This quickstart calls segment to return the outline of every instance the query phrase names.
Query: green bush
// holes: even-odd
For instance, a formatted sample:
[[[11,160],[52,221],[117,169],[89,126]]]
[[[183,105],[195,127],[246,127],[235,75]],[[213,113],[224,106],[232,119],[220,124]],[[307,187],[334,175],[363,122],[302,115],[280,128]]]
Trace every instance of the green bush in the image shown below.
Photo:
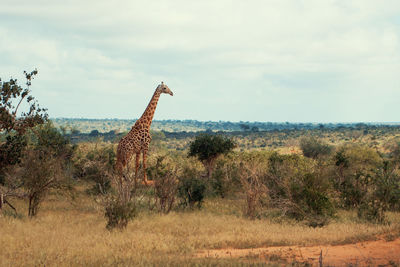
[[[89,149],[85,151],[78,150],[75,154],[74,158],[75,174],[76,177],[84,179],[88,181],[95,182],[93,186],[87,190],[87,193],[95,195],[108,193],[111,189],[111,180],[110,176],[112,173],[115,160],[115,153],[112,145],[97,145],[93,148]]]
[[[314,161],[297,155],[280,155],[274,152],[269,159],[268,169],[266,174],[265,181],[272,206],[279,209],[285,214],[298,220],[304,220],[311,226],[322,226],[326,224],[330,218],[334,216],[335,212],[335,206],[331,194],[332,188],[326,172],[326,166],[318,164]]]
[[[239,167],[237,162],[239,161],[238,157],[232,153],[232,155],[224,156],[217,160],[215,169],[212,175],[212,179],[209,181],[211,188],[212,194],[219,196],[223,198],[230,194],[234,194],[236,191],[240,190],[240,178]]]
[[[365,193],[365,195],[357,209],[359,218],[375,223],[386,223],[387,221],[385,214],[386,210],[391,210],[398,211],[400,204],[400,177],[398,173],[397,165],[392,165],[393,162],[385,161],[382,166],[376,170],[374,175],[372,176],[368,185],[368,189]]]
[[[134,218],[137,214],[135,205],[132,201],[126,202],[122,201],[117,198],[112,198],[107,201],[105,208],[105,216],[107,220],[106,228],[110,230],[115,228],[122,229],[126,228],[128,222]]]
[[[154,194],[156,201],[156,205],[159,211],[163,213],[169,213],[173,207],[175,202],[176,194],[178,187],[177,171],[172,165],[172,159],[165,156],[159,156],[156,160],[156,164],[147,168],[148,176],[152,178],[154,182]]]
[[[241,187],[246,197],[246,204],[244,209],[244,213],[248,218],[253,219],[259,217],[264,207],[266,207],[269,202],[268,195],[268,190],[263,182],[265,177],[265,169],[263,165],[259,162],[253,158],[253,160],[243,160],[240,164],[240,175]]]
[[[198,209],[199,208],[201,208],[202,203],[205,196],[206,189],[206,185],[204,181],[201,179],[192,177],[188,176],[190,177],[181,178],[179,183],[178,190],[178,195],[181,199],[184,206],[188,206],[192,209],[197,202]]]
[[[357,209],[357,214],[359,218],[367,221],[370,222],[382,224],[387,222],[385,214],[385,212],[387,209],[387,205],[381,201],[372,197],[367,199],[366,199],[361,203]]]
[[[215,166],[215,161],[220,155],[225,154],[231,151],[236,145],[232,140],[224,136],[219,135],[201,134],[197,136],[193,142],[190,143],[188,157],[197,157],[204,165],[207,171],[207,177],[211,178],[213,170]]]
[[[344,145],[336,153],[334,157],[335,162],[333,183],[335,188],[339,194],[341,202],[341,206],[345,208],[357,208],[364,200],[367,196],[368,191],[370,191],[372,186],[376,181],[376,170],[382,166],[383,161],[379,154],[375,150],[368,147],[357,145]]]
[[[10,134],[6,136],[6,141],[0,145],[0,172],[2,172],[1,169],[5,167],[10,165],[14,165],[20,162],[21,160],[23,150],[26,148],[27,144],[26,136],[24,135]]]
[[[400,142],[398,139],[391,144],[389,146],[389,151],[390,149],[389,155],[392,161],[398,163],[400,163]]]
[[[26,135],[8,134],[5,139],[5,142],[0,144],[0,185],[7,186],[6,181],[6,169],[15,165],[21,163],[21,158],[23,157],[23,153],[26,148],[27,144]]]
[[[48,154],[57,157],[62,157],[67,160],[71,160],[74,150],[76,147],[70,144],[69,139],[61,132],[56,128],[55,128],[51,122],[38,126],[32,129],[32,133],[30,136],[31,142],[35,144],[35,149],[44,151],[46,150]]]
[[[309,225],[314,227],[318,226],[322,226],[326,224],[329,218],[333,217],[335,210],[332,200],[329,193],[330,187],[326,181],[321,181],[322,177],[315,172],[306,173],[291,183],[291,189],[292,201],[296,204],[296,208],[292,209],[289,214],[296,219],[307,220]]]
[[[69,144],[69,140],[62,135],[58,130],[53,127],[51,122],[31,129],[27,134],[27,140],[29,141],[20,158],[20,162],[12,168],[10,168],[6,176],[8,186],[12,188],[19,188],[24,189],[25,195],[28,200],[29,205],[28,210],[28,215],[32,217],[36,215],[42,202],[50,191],[56,189],[60,192],[66,191],[72,189],[71,183],[70,160],[74,147]]]
[[[397,164],[393,164],[393,162],[385,161],[382,167],[377,170],[375,174],[375,178],[373,181],[373,185],[372,189],[374,190],[374,197],[386,205],[388,210],[396,211],[400,211],[400,172],[397,166]]]
[[[300,139],[300,148],[302,151],[304,156],[315,159],[317,159],[321,157],[329,155],[332,151],[332,146],[326,144],[314,137],[310,136],[311,137],[304,137]]]
[[[340,196],[342,206],[346,208],[356,208],[359,218],[365,220],[376,223],[382,223],[386,222],[385,211],[389,210],[398,210],[400,205],[400,179],[398,166],[395,160],[384,161],[380,154],[376,151],[368,147],[353,145],[348,145],[342,147],[336,154],[334,158],[335,162],[335,174],[334,185]]]

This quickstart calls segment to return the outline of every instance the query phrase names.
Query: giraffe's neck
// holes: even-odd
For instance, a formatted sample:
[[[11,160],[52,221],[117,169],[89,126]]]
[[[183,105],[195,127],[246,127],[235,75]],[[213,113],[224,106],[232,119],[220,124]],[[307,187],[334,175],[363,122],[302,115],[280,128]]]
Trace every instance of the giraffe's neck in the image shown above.
[[[143,124],[149,128],[152,122],[156,107],[161,94],[162,93],[157,90],[156,90],[147,107],[143,114],[138,121],[141,124]]]

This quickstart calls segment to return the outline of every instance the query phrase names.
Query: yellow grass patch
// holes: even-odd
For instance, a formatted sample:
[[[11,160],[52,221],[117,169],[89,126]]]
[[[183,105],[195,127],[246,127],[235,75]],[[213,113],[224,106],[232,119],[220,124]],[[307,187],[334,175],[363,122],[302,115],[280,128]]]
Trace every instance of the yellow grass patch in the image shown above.
[[[105,230],[105,221],[102,208],[83,194],[76,201],[71,202],[61,197],[53,196],[43,205],[35,219],[16,219],[3,214],[0,218],[0,243],[3,247],[0,251],[1,265],[7,266],[36,265],[61,266],[82,265],[114,265],[155,264],[168,263],[172,265],[195,262],[200,260],[191,258],[198,250],[218,248],[250,248],[280,245],[309,245],[345,243],[371,239],[377,235],[390,232],[399,229],[400,221],[398,214],[389,214],[391,225],[376,225],[360,223],[352,219],[353,213],[341,213],[338,220],[322,228],[311,228],[301,224],[288,221],[278,221],[271,219],[249,220],[234,212],[240,209],[240,202],[232,200],[207,200],[203,209],[198,211],[173,212],[167,215],[143,213],[130,223],[124,232]],[[24,203],[17,203],[19,212],[23,212]]]

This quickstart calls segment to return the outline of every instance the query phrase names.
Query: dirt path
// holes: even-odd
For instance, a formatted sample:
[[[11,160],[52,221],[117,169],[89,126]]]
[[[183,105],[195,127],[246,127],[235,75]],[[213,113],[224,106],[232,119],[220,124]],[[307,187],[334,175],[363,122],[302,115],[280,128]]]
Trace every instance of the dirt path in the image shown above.
[[[314,266],[318,266],[321,252],[322,250],[322,261],[324,266],[349,266],[350,264],[354,266],[400,266],[400,238],[393,241],[387,241],[383,240],[363,242],[354,244],[341,245],[335,246],[312,246],[308,247],[294,246],[267,247],[263,248],[247,249],[228,249],[204,250],[196,254],[197,257],[230,258],[238,258],[252,256],[257,256],[267,261],[271,260],[284,259],[288,261],[307,262]]]

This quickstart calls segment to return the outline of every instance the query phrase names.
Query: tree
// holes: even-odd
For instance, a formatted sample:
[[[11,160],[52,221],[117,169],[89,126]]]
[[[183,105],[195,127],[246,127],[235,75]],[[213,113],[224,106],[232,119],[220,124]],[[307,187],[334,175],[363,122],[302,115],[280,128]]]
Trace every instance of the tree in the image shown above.
[[[191,156],[196,157],[203,163],[207,171],[207,177],[211,178],[212,173],[215,163],[215,161],[219,155],[228,153],[235,147],[235,143],[231,140],[229,138],[219,135],[201,134],[196,137],[194,141],[190,143],[190,147],[188,156],[191,157]]]
[[[14,188],[20,192],[22,197],[28,198],[28,215],[32,217],[36,216],[38,209],[48,193],[52,189],[70,189],[70,175],[68,175],[69,166],[74,147],[69,144],[69,140],[64,137],[58,130],[53,127],[51,123],[47,123],[36,127],[30,131],[29,142],[18,164],[8,169],[5,183],[8,188]]]
[[[92,130],[89,134],[89,136],[94,137],[101,135],[99,134],[101,133],[97,130]]]
[[[314,137],[310,136],[311,137],[305,137],[301,138],[300,143],[300,148],[302,151],[304,156],[308,157],[309,158],[317,159],[323,156],[325,156],[329,155],[332,151],[332,146],[326,144]]]
[[[8,202],[6,198],[12,196],[22,196],[16,192],[16,188],[10,187],[5,187],[6,183],[4,174],[7,167],[20,163],[25,149],[27,145],[25,134],[29,128],[30,129],[37,125],[42,124],[49,120],[45,109],[39,107],[39,105],[32,95],[30,90],[31,82],[35,75],[39,72],[36,69],[30,73],[25,71],[24,72],[26,80],[26,89],[19,86],[16,79],[11,79],[7,82],[2,82],[0,77],[0,133],[4,134],[6,141],[0,144],[0,185],[5,186],[0,189],[0,198],[11,207],[13,206]],[[29,108],[24,112],[19,112],[19,109],[24,101],[25,100]]]
[[[250,126],[246,124],[241,124],[239,125],[242,130],[245,131],[249,130],[250,128]]]
[[[172,162],[173,158],[168,158],[165,156],[158,156],[157,158],[156,165],[152,166],[147,170],[150,177],[153,177],[154,182],[154,191],[155,203],[159,211],[166,214],[170,212],[173,207],[175,202],[175,198],[178,187],[177,168],[174,168]]]
[[[31,82],[34,76],[39,72],[35,70],[30,73],[24,72],[26,79],[27,88],[25,89],[18,85],[16,79],[11,79],[7,82],[2,82],[0,77],[0,87],[1,91],[0,96],[0,132],[5,132],[7,142],[0,144],[0,176],[1,176],[5,167],[11,165],[18,163],[23,150],[26,145],[26,141],[24,135],[26,131],[36,125],[45,123],[48,119],[48,116],[45,109],[40,108],[37,102],[30,93]],[[29,110],[20,114],[18,112],[20,106],[24,98],[29,106]],[[13,105],[17,102],[16,106]]]
[[[315,227],[325,225],[334,216],[335,212],[334,198],[331,194],[332,190],[332,186],[328,175],[326,166],[315,161],[295,154],[291,155],[280,155],[275,151],[269,158],[268,169],[265,176],[265,181],[270,199],[271,206],[279,209],[282,213],[298,220],[305,220],[309,226]]]
[[[13,130],[21,134],[25,133],[27,129],[31,128],[38,124],[42,124],[47,121],[48,117],[45,109],[41,108],[35,99],[31,94],[30,88],[32,79],[38,72],[36,69],[29,73],[25,71],[24,72],[26,79],[27,88],[23,88],[17,84],[17,80],[12,78],[7,82],[2,82],[0,77],[0,86],[1,90],[0,99],[0,131],[5,131],[8,133]],[[21,104],[25,99],[29,107],[28,111],[22,112],[19,116],[18,112]]]
[[[341,201],[344,208],[357,208],[365,201],[368,196],[368,191],[373,190],[372,185],[376,176],[376,170],[382,168],[383,164],[383,160],[377,151],[367,146],[355,145],[342,145],[334,155],[335,166],[334,167],[334,177],[333,182],[336,189],[339,192]]]

